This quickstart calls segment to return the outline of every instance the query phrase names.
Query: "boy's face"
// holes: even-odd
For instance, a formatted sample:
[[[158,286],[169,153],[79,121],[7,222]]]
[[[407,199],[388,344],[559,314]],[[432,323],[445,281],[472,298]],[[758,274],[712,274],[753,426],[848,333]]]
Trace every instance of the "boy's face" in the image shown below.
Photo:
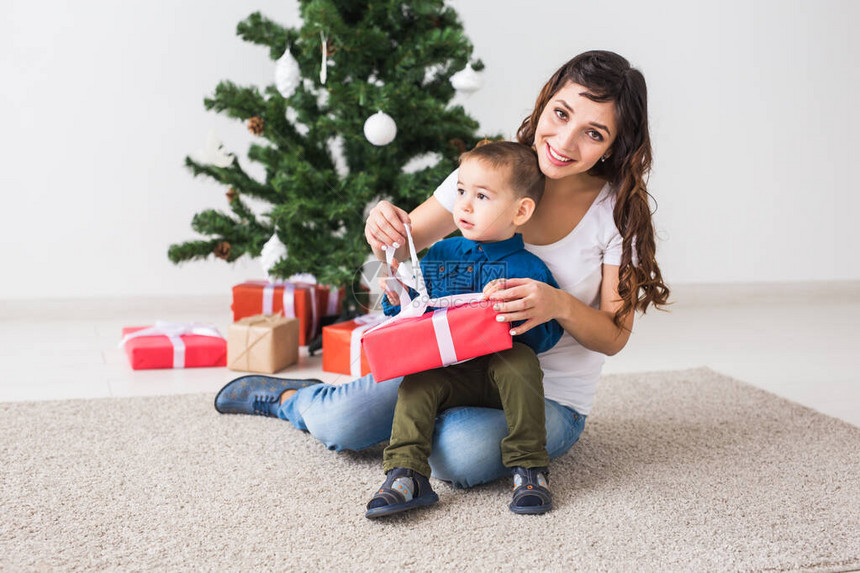
[[[508,239],[514,234],[518,225],[523,223],[517,221],[522,201],[530,200],[518,197],[508,183],[510,167],[503,167],[494,169],[480,159],[468,159],[460,164],[457,193],[453,213],[455,224],[465,238],[472,240],[489,242]]]

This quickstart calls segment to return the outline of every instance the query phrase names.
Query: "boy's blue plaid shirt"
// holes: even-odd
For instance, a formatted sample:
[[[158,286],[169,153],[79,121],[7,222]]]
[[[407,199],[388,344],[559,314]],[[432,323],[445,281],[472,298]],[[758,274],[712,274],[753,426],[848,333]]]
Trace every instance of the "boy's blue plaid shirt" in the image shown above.
[[[442,240],[431,246],[427,254],[421,261],[421,269],[428,293],[431,298],[482,291],[484,286],[492,280],[500,278],[532,278],[558,288],[556,281],[543,261],[535,255],[525,250],[521,234],[516,234],[508,240],[490,243],[482,243],[459,237]],[[529,345],[537,354],[553,347],[562,336],[563,330],[557,320],[551,320],[533,328],[524,334],[515,336],[514,340]],[[383,297],[383,308],[386,315],[392,316],[400,312],[400,306],[393,306]],[[512,322],[513,328],[523,322]]]

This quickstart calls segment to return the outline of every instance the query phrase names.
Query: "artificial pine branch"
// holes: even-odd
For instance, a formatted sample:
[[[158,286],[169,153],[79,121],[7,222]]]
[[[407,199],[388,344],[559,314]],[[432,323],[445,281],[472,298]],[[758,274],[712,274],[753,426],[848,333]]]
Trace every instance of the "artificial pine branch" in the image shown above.
[[[230,207],[234,214],[238,215],[238,219],[246,226],[250,228],[254,231],[254,234],[271,234],[272,230],[270,227],[260,224],[257,220],[256,216],[242,199],[237,197],[230,201]]]
[[[199,233],[210,236],[219,236],[225,239],[230,239],[237,222],[237,221],[228,215],[213,209],[207,209],[193,216],[191,225],[193,230]]]
[[[237,25],[237,35],[247,42],[270,48],[270,58],[276,60],[281,56],[288,43],[294,43],[299,35],[295,30],[287,29],[264,16],[259,12],[255,12]]]
[[[185,157],[185,165],[190,168],[194,176],[205,175],[217,181],[238,189],[246,195],[270,201],[276,199],[276,195],[269,186],[261,184],[248,175],[235,160],[229,167],[223,168],[212,165],[202,164],[189,157]]]
[[[204,105],[206,109],[218,112],[224,112],[230,117],[244,120],[257,115],[265,106],[265,99],[257,87],[240,87],[230,81],[225,80],[219,83],[215,91],[214,97],[204,99]]]
[[[168,257],[170,261],[176,264],[184,261],[195,260],[205,260],[211,255],[217,244],[221,242],[221,238],[212,240],[198,240],[190,241],[180,244],[171,245],[168,250]]]

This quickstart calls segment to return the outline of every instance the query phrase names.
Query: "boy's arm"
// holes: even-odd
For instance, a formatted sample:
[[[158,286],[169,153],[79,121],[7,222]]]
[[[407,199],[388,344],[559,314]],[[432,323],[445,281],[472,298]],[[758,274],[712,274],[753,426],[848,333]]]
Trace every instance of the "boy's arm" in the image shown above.
[[[386,316],[394,316],[398,314],[401,309],[401,305],[392,305],[389,301],[387,296],[383,295],[381,303],[382,304],[383,312]]]
[[[528,345],[538,354],[547,351],[557,344],[563,335],[564,331],[560,324],[554,319],[543,323],[534,327],[524,334],[514,336],[514,340]],[[555,288],[560,288],[548,269],[543,273],[537,274],[532,278],[546,283]],[[513,331],[516,327],[525,321],[518,321],[511,323]]]

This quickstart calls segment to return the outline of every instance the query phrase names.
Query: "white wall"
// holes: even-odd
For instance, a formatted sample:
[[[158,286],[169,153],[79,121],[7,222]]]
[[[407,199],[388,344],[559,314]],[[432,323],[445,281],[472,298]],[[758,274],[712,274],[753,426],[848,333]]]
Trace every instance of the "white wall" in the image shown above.
[[[854,221],[860,205],[854,159],[858,154],[860,67],[855,64],[860,45],[856,32],[860,3],[851,1],[732,0],[706,5],[690,2],[525,2],[514,0],[454,0],[478,54],[486,63],[485,88],[462,102],[486,132],[512,135],[546,78],[566,59],[586,49],[605,48],[624,54],[648,79],[655,163],[650,189],[658,201],[659,259],[671,283],[789,281],[860,279],[860,231]],[[191,238],[190,217],[205,207],[226,208],[225,189],[212,182],[192,178],[183,166],[183,157],[201,147],[209,129],[215,127],[228,147],[243,153],[250,139],[243,125],[204,110],[201,102],[221,79],[262,84],[272,81],[273,66],[263,48],[246,44],[235,36],[236,23],[256,9],[289,26],[297,21],[296,4],[279,0],[187,2],[147,1],[26,2],[15,0],[0,7],[0,80],[2,87],[0,154],[0,242],[3,252],[0,298],[225,293],[233,283],[261,275],[256,261],[240,261],[232,266],[216,260],[174,266],[165,258],[168,244]]]

